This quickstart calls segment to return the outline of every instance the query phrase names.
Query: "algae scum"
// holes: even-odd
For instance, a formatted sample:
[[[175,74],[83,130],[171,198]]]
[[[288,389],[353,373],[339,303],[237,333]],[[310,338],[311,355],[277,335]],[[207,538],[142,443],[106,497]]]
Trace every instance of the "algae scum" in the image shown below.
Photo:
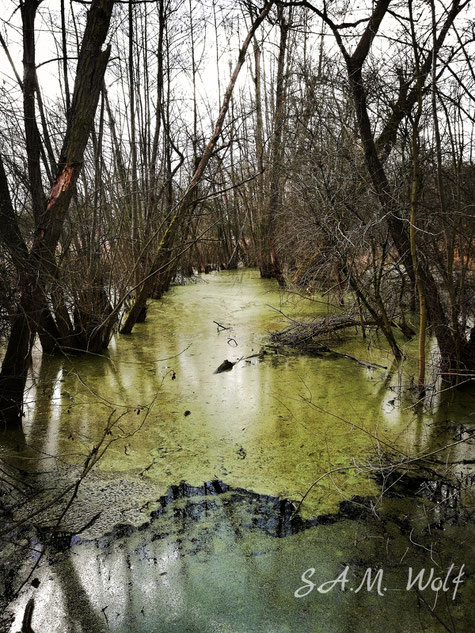
[[[307,357],[268,347],[269,333],[288,325],[292,319],[327,313],[328,306],[278,292],[273,282],[261,280],[252,270],[205,275],[189,285],[174,288],[150,308],[148,319],[129,337],[117,337],[105,357],[45,358],[35,361],[23,436],[9,435],[1,450],[3,459],[27,472],[25,478],[58,491],[77,476],[92,447],[100,441],[109,419],[113,441],[98,465],[82,483],[77,498],[61,525],[64,539],[51,538],[52,517],[41,515],[40,528],[23,535],[26,554],[12,585],[25,579],[43,547],[47,552],[19,597],[9,607],[14,620],[6,630],[19,631],[28,598],[35,600],[32,624],[34,631],[128,632],[332,633],[400,631],[472,631],[474,583],[473,506],[469,462],[473,460],[474,392],[435,397],[430,407],[410,408],[397,384],[410,379],[411,361],[397,369],[378,337],[364,341],[353,336],[330,344],[337,351],[387,367],[371,369],[341,357]],[[406,591],[409,569],[446,582]],[[432,461],[390,468],[389,463],[432,452]],[[235,364],[230,372],[214,373],[225,359]],[[380,580],[368,587],[365,574],[371,568],[373,581],[381,568]],[[325,592],[317,587],[340,576],[340,581]],[[463,583],[453,583],[463,566]]]

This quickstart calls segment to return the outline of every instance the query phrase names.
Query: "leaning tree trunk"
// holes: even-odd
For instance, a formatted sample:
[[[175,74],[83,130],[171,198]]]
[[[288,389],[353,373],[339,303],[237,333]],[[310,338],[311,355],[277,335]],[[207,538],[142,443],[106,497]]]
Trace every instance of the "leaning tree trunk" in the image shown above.
[[[362,75],[362,67],[365,56],[357,49],[353,56],[346,59],[350,83],[355,103],[357,119],[365,153],[366,163],[371,180],[381,205],[387,215],[390,234],[399,256],[413,284],[417,282],[425,316],[431,325],[438,344],[441,358],[440,371],[444,379],[450,382],[456,382],[457,367],[458,363],[457,350],[464,349],[463,369],[470,372],[475,368],[471,340],[460,334],[461,341],[456,339],[450,319],[444,306],[440,288],[431,270],[430,263],[420,251],[416,270],[412,256],[411,240],[406,226],[391,210],[393,205],[392,200],[391,189],[372,134],[366,101],[366,95]],[[452,14],[453,20],[457,13],[453,8]],[[382,1],[380,6],[389,3]],[[454,6],[458,7],[459,3],[455,1]]]
[[[399,123],[409,114],[413,105],[417,102],[418,86],[402,101],[404,105],[396,109],[377,143],[371,129],[362,69],[380,25],[388,9],[391,0],[379,0],[374,6],[373,12],[366,28],[352,55],[348,53],[340,34],[333,23],[327,21],[334,34],[347,66],[348,77],[353,97],[359,131],[364,150],[365,162],[373,186],[379,201],[386,214],[388,226],[392,241],[411,281],[415,286],[416,280],[416,272],[411,254],[410,236],[404,223],[393,212],[393,196],[383,164],[395,140]],[[444,306],[440,289],[424,253],[420,251],[417,266],[417,273],[428,321],[431,325],[441,354],[440,372],[446,380],[455,383],[458,363],[457,349],[463,350],[463,360],[460,364],[470,374],[475,367],[475,336],[468,337],[461,335],[462,340],[456,340],[452,327]],[[434,51],[440,49],[453,22],[465,4],[458,0],[454,0],[434,45]],[[430,70],[433,54],[431,53],[420,67],[421,82]],[[324,19],[324,14],[318,14]]]
[[[24,391],[34,340],[44,314],[45,300],[55,269],[55,253],[63,225],[80,171],[87,142],[92,126],[106,67],[111,49],[101,50],[108,32],[114,0],[93,0],[88,16],[79,57],[72,103],[68,115],[67,128],[59,161],[57,175],[47,200],[36,218],[36,231],[32,247],[22,266],[20,286],[21,294],[20,305],[14,320],[0,374],[0,418],[8,427],[21,425]]]
[[[182,199],[178,205],[171,219],[160,244],[155,258],[148,274],[143,281],[140,291],[129,313],[121,330],[122,334],[130,334],[153,291],[157,274],[167,269],[170,264],[170,258],[169,249],[184,221],[188,216],[193,205],[197,188],[215,148],[221,133],[225,118],[228,111],[234,87],[241,69],[244,63],[247,50],[257,29],[269,13],[275,0],[269,0],[265,5],[254,22],[241,48],[238,59],[224,97],[213,133],[196,168],[189,185]]]

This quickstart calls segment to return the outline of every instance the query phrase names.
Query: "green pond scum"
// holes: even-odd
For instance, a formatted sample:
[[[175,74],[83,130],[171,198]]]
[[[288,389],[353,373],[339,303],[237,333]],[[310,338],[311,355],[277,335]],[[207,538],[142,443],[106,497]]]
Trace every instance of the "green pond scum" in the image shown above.
[[[3,545],[3,590],[12,596],[3,620],[6,632],[20,631],[27,602],[34,597],[32,625],[35,632],[196,633],[405,633],[472,632],[474,616],[473,465],[474,390],[468,389],[431,394],[418,406],[408,386],[416,371],[413,359],[417,342],[404,343],[407,359],[397,367],[383,341],[373,330],[365,339],[353,331],[327,343],[333,350],[381,367],[364,366],[340,355],[307,356],[270,344],[270,334],[292,324],[293,320],[324,316],[335,310],[324,298],[316,302],[279,290],[275,281],[262,280],[254,269],[201,275],[192,282],[173,288],[159,301],[151,302],[146,323],[138,325],[131,336],[116,336],[106,354],[34,358],[22,433],[7,433],[0,449],[1,460],[21,469],[26,480],[51,491],[51,498],[80,476],[87,460],[108,443],[106,452],[82,482],[61,526],[65,539],[50,538],[56,515],[43,514],[23,524],[10,545]],[[39,563],[18,596],[14,590],[29,574],[39,557]],[[225,359],[233,363],[231,370],[214,373]]]

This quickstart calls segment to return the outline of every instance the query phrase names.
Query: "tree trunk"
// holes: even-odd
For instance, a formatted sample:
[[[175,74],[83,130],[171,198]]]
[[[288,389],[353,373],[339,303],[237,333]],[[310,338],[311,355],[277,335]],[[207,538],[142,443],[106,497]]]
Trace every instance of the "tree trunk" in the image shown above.
[[[34,340],[44,314],[45,301],[55,270],[55,252],[74,189],[82,164],[83,156],[92,126],[110,50],[101,51],[108,31],[114,0],[93,0],[88,16],[78,63],[73,97],[56,178],[48,198],[36,220],[35,238],[21,275],[21,297],[19,309],[13,324],[0,374],[0,417],[7,426],[17,426],[21,424],[24,391]]]
[[[281,286],[285,284],[278,260],[275,247],[275,218],[281,209],[282,201],[283,166],[283,131],[285,120],[285,101],[284,78],[285,61],[287,49],[287,40],[289,25],[284,16],[284,11],[283,7],[278,7],[278,12],[280,28],[280,36],[275,98],[275,109],[274,113],[269,193],[266,212],[263,218],[264,227],[262,231],[263,238],[259,255],[260,264],[259,265],[261,278],[276,278]]]
[[[378,154],[377,147],[371,128],[367,107],[365,90],[362,75],[362,67],[378,29],[388,7],[390,0],[381,0],[375,7],[372,18],[353,55],[349,56],[340,41],[340,47],[345,57],[350,85],[352,90],[359,130],[364,149],[366,165],[378,199],[386,215],[390,234],[398,254],[413,284],[416,284],[416,272],[412,258],[411,241],[405,223],[392,213],[393,204],[390,186],[381,160]],[[457,345],[444,307],[439,288],[431,272],[429,264],[420,252],[417,270],[420,279],[419,285],[423,299],[424,315],[431,324],[438,343],[442,359],[441,372],[449,374],[454,362]],[[460,3],[456,0],[447,19],[454,20],[459,10]],[[445,37],[448,27],[446,22],[437,42]]]

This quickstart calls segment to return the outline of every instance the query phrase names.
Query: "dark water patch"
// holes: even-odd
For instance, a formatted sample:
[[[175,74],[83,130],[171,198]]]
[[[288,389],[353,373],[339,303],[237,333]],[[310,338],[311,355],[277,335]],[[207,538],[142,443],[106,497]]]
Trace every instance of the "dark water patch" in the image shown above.
[[[387,620],[394,620],[402,609],[406,615],[400,633],[417,633],[420,616],[427,629],[438,633],[442,628],[427,628],[434,623],[432,615],[419,612],[416,596],[403,590],[406,580],[405,565],[420,569],[427,565],[427,550],[433,546],[433,536],[423,531],[405,511],[429,493],[421,477],[406,482],[399,472],[399,478],[384,485],[388,493],[382,502],[375,497],[355,496],[340,503],[338,512],[305,519],[298,513],[298,502],[231,486],[217,479],[195,486],[184,482],[169,487],[166,494],[158,499],[148,521],[137,527],[123,523],[116,526],[101,539],[86,539],[76,536],[70,549],[47,558],[38,573],[41,583],[34,593],[39,629],[59,633],[69,630],[122,633],[155,631],[162,633],[191,630],[206,633],[286,633],[297,630],[303,633],[314,633],[316,622],[324,622],[326,633],[368,633],[360,616],[360,607],[374,619],[372,633],[383,633]],[[318,599],[315,591],[306,602],[295,600],[294,591],[302,585],[301,574],[310,567],[315,567],[319,583],[335,578],[348,565],[352,586],[358,587],[368,568],[384,568],[389,587],[396,588],[384,600],[369,591],[359,594],[357,606],[349,593],[336,591]],[[444,569],[464,561],[458,553],[460,538],[467,538],[468,530],[459,526],[456,531],[436,531],[443,542],[444,560],[440,562]],[[55,592],[61,592],[66,608],[60,616],[52,615]],[[26,594],[20,607],[15,603],[16,611],[22,616],[27,598]],[[456,630],[465,632],[473,629],[464,625]],[[409,490],[415,497],[403,496]]]
[[[107,547],[117,540],[129,537],[136,533],[147,531],[151,542],[168,537],[173,531],[178,536],[183,535],[188,529],[190,525],[205,520],[219,512],[228,518],[236,531],[258,530],[273,538],[284,538],[319,525],[328,525],[343,520],[354,520],[367,519],[372,516],[372,498],[356,496],[349,500],[341,501],[338,513],[324,514],[310,518],[304,518],[299,514],[299,502],[237,487],[233,487],[219,480],[214,480],[197,487],[184,482],[170,487],[166,495],[159,498],[157,509],[151,512],[149,521],[137,527],[129,524],[119,524],[96,542],[102,548]],[[220,531],[220,524],[217,520],[204,530]],[[83,539],[76,537],[73,544],[90,543],[90,539]]]
[[[184,482],[170,486],[166,494],[159,498],[156,509],[150,513],[150,520],[136,527],[129,524],[119,524],[95,543],[101,548],[108,548],[115,542],[141,532],[147,532],[147,541],[152,542],[173,536],[179,548],[186,546],[188,553],[197,553],[210,535],[231,528],[237,535],[254,530],[279,539],[294,535],[317,526],[330,525],[343,521],[362,521],[373,524],[379,521],[389,519],[399,526],[402,533],[406,533],[412,529],[411,517],[404,514],[401,503],[426,503],[427,519],[427,530],[434,528],[443,529],[450,525],[464,524],[473,519],[473,508],[463,506],[462,496],[467,487],[473,484],[474,476],[466,478],[462,481],[451,481],[441,478],[429,478],[407,473],[393,472],[387,475],[378,474],[374,476],[382,491],[381,496],[355,496],[340,502],[338,511],[306,518],[301,517],[299,502],[228,485],[217,479],[195,486]],[[200,530],[199,538],[186,542],[191,525]],[[91,543],[91,539],[82,539],[76,535],[72,544]],[[384,501],[397,501],[396,505]]]
[[[382,490],[382,494],[387,498],[404,499],[408,498],[425,500],[430,503],[432,520],[427,527],[443,529],[448,526],[473,521],[475,517],[475,509],[471,503],[464,503],[464,495],[473,488],[475,481],[475,473],[464,474],[450,480],[446,478],[439,476],[434,471],[432,477],[424,477],[418,474],[393,471],[389,473],[380,472],[376,474],[374,478]]]

